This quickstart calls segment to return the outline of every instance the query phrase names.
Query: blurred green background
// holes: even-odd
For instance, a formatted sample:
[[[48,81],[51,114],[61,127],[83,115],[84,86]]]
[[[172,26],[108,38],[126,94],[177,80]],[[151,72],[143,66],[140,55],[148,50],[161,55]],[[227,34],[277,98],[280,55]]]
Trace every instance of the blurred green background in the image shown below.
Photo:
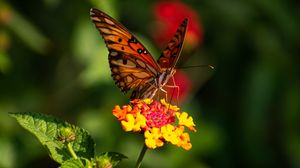
[[[191,91],[180,107],[194,117],[198,131],[190,134],[193,147],[189,152],[169,144],[160,149],[147,151],[142,167],[147,168],[177,168],[182,167],[199,168],[222,167],[291,167],[300,168],[300,71],[299,65],[300,37],[300,1],[274,0],[222,0],[186,0],[176,1],[192,8],[197,14],[203,30],[202,44],[197,46],[189,55],[184,65],[212,64],[217,68],[213,71],[206,68],[195,68],[184,70],[191,80]],[[89,17],[89,9],[94,6],[108,13],[121,22],[139,38],[156,57],[160,49],[153,41],[155,16],[153,7],[164,1],[114,0],[67,1],[55,0],[34,0],[30,1],[10,0],[0,0],[0,168],[58,167],[47,155],[47,152],[32,135],[20,127],[15,120],[8,116],[8,112],[22,112],[29,111],[50,114],[87,129],[95,139],[97,152],[114,151],[126,154],[130,158],[123,161],[119,167],[133,167],[143,143],[143,137],[137,134],[124,132],[117,121],[111,114],[111,109],[117,104],[123,105],[129,101],[129,95],[124,96],[115,85],[111,78],[107,58],[107,50],[104,43]]]

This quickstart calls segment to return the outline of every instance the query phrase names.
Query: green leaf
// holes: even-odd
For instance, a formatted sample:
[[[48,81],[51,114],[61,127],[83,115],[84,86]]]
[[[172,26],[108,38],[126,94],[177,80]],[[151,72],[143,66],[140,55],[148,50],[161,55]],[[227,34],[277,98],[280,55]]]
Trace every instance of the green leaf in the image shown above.
[[[11,116],[17,119],[18,123],[27,130],[36,136],[41,143],[48,149],[50,156],[54,160],[59,163],[62,163],[72,158],[66,144],[62,140],[61,130],[68,128],[72,128],[76,138],[71,139],[72,141],[70,142],[74,151],[78,157],[89,158],[94,157],[94,148],[95,144],[93,140],[86,130],[76,126],[69,124],[70,123],[60,121],[54,117],[43,114],[37,113],[27,112],[22,113],[10,113]]]
[[[101,168],[104,167],[108,167],[110,164],[113,168],[114,167],[123,159],[124,159],[128,158],[124,155],[116,152],[107,152],[100,154],[100,156],[96,156],[95,160],[96,164],[97,165],[99,165],[97,166]]]
[[[87,168],[91,167],[90,162],[88,160],[78,159],[71,159],[66,161],[59,167],[62,168]],[[86,165],[83,164],[83,162],[85,162],[86,160]]]

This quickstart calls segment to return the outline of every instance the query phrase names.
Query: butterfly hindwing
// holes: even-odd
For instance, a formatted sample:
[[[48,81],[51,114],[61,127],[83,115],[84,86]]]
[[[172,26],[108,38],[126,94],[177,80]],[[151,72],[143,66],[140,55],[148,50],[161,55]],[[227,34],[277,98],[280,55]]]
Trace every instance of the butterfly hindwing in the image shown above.
[[[180,53],[182,48],[185,36],[187,29],[188,19],[184,19],[183,21],[178,28],[176,32],[170,41],[167,45],[167,46],[163,51],[161,55],[158,59],[157,61],[161,68],[164,69],[173,69],[175,66],[179,58]]]
[[[113,79],[114,79],[117,86],[124,92],[126,92],[131,89],[144,84],[150,81],[153,81],[157,75],[161,70],[157,62],[153,58],[149,52],[128,30],[114,19],[100,10],[94,9],[92,8],[90,12],[90,16],[96,27],[99,31],[104,40],[109,51],[109,63],[111,70]]]
[[[187,29],[188,19],[186,19],[182,21],[182,22],[175,33],[165,49],[163,51],[161,55],[158,59],[157,61],[159,65],[163,72],[167,73],[166,78],[168,78],[164,80],[168,80],[173,74],[172,74],[176,64],[179,58],[182,47]],[[153,80],[144,85],[136,88],[132,91],[131,99],[140,98],[145,99],[143,98],[153,97],[157,92],[159,90],[155,84]]]

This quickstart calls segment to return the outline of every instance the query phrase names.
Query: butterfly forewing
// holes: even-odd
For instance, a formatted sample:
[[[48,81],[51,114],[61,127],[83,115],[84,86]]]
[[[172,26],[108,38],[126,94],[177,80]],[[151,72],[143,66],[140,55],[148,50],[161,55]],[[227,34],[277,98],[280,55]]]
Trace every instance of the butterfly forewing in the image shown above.
[[[173,69],[175,66],[179,58],[180,53],[182,48],[185,36],[187,29],[188,19],[185,19],[180,25],[177,30],[176,32],[170,41],[167,45],[167,46],[163,51],[161,55],[158,59],[157,61],[161,68],[164,69]]]
[[[148,82],[154,81],[156,77],[161,71],[161,69],[158,64],[153,58],[149,52],[128,30],[114,19],[100,10],[94,9],[92,8],[90,12],[91,19],[94,23],[96,27],[99,31],[104,40],[109,51],[109,63],[111,70],[113,79],[114,79],[117,86],[124,92],[126,92],[131,89],[145,84]]]

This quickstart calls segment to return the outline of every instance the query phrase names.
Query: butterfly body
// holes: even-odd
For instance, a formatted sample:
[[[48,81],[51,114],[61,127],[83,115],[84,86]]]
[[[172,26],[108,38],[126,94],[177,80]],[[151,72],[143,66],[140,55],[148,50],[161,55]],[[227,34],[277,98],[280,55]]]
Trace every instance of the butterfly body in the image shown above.
[[[152,98],[156,95],[158,91],[163,90],[163,88],[171,77],[175,74],[175,66],[178,61],[187,27],[187,18],[182,22],[175,34],[156,62],[150,53],[124,26],[108,15],[97,9],[92,8],[90,12],[91,19],[100,33],[105,42],[109,52],[109,64],[115,84],[125,93],[133,88],[131,99],[138,98],[142,99],[147,98]]]
[[[166,72],[168,71],[163,71],[163,72],[158,74],[156,78],[154,80],[147,83],[133,90],[131,97],[131,99],[138,98],[142,99],[149,98],[153,98],[159,90],[163,90],[163,88],[167,83],[171,77],[175,74],[176,70],[174,68],[171,73]]]

